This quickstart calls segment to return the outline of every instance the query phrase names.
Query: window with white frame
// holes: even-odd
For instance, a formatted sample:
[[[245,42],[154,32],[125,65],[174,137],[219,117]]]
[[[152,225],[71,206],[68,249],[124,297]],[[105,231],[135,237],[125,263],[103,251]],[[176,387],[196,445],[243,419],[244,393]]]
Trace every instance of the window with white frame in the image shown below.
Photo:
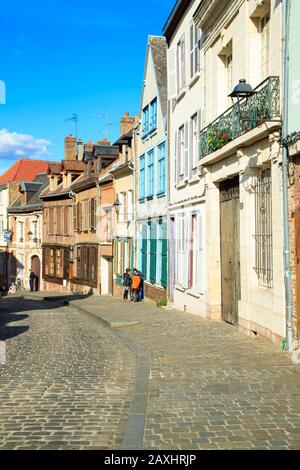
[[[17,261],[17,277],[20,277],[18,278],[23,279],[24,275],[24,254],[18,254]]]
[[[125,192],[121,192],[119,195],[119,200],[120,204],[119,211],[119,222],[122,223],[126,221],[126,194]]]
[[[166,146],[165,142],[159,146],[158,147],[158,165],[157,186],[157,194],[161,195],[165,193],[166,191]]]
[[[127,215],[127,219],[128,221],[132,221],[133,219],[133,191],[131,190],[129,190],[127,196],[127,210],[128,214]]]
[[[184,34],[181,39],[177,45],[177,92],[179,93],[184,89],[186,82],[185,58],[185,39]]]
[[[177,218],[177,231],[176,229],[177,235],[176,237],[177,239],[176,243],[177,247],[177,258],[176,262],[177,284],[183,287],[187,287],[186,282],[187,253],[187,230],[185,214],[180,214]]]
[[[178,137],[178,166],[179,170],[178,174],[179,176],[179,180],[180,180],[184,177],[185,169],[185,163],[184,159],[185,155],[185,127],[184,125],[179,128]]]
[[[147,158],[147,178],[148,182],[147,189],[147,197],[152,197],[154,194],[154,150],[152,150],[148,153]]]
[[[199,47],[200,31],[196,26],[194,22],[192,22],[190,26],[190,78],[192,79],[200,70],[200,54]]]
[[[198,118],[198,113],[197,113],[192,116],[190,124],[190,158],[191,172],[191,176],[196,172],[198,165],[198,129],[199,125]]]
[[[259,25],[259,29],[261,37],[261,67],[262,81],[269,76],[270,62],[270,13],[268,12],[264,17],[260,18]]]

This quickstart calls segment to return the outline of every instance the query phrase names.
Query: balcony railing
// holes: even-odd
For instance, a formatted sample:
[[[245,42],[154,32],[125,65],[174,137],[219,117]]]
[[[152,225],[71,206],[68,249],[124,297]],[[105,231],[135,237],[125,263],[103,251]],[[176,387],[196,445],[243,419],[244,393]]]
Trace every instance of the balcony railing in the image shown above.
[[[264,81],[255,89],[256,93],[248,99],[244,98],[230,108],[204,129],[200,131],[199,140],[199,158],[201,159],[210,154],[220,149],[230,142],[267,121],[280,116],[280,84],[279,77],[275,76],[271,76]]]

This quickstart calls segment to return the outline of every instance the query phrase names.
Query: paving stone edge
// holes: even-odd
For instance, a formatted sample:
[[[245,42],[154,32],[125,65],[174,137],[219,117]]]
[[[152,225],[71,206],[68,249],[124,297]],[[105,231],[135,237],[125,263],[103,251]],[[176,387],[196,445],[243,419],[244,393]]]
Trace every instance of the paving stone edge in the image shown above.
[[[122,442],[120,446],[120,450],[142,450],[144,434],[146,420],[147,406],[149,391],[150,369],[150,360],[148,352],[144,349],[140,347],[130,339],[122,332],[115,329],[116,327],[137,325],[138,323],[133,322],[130,324],[114,323],[110,322],[102,317],[91,312],[81,306],[77,305],[75,301],[68,301],[69,305],[76,309],[82,314],[87,316],[99,322],[105,326],[111,329],[115,336],[117,336],[137,358],[137,368],[135,390],[133,395],[132,402],[124,432]]]

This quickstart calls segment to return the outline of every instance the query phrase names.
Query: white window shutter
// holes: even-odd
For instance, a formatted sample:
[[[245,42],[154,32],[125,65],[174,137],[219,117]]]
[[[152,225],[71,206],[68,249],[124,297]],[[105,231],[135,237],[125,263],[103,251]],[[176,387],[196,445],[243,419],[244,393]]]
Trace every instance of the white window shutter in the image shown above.
[[[175,185],[177,184],[179,177],[179,160],[178,143],[178,133],[176,130],[175,135],[175,142],[174,155],[175,169],[174,173],[175,181]]]
[[[168,99],[170,100],[175,98],[177,94],[176,92],[177,88],[176,77],[176,56],[177,50],[176,46],[174,46],[169,49],[168,50],[167,62],[168,72]]]
[[[201,109],[198,112],[198,160],[200,160],[201,156],[201,152],[200,137],[200,133],[202,129],[202,125],[203,113]]]
[[[204,293],[204,224],[203,215],[201,212],[199,215],[199,224],[198,228],[199,232],[198,249],[197,264],[198,264],[197,269],[197,273],[198,277],[197,281],[198,289],[199,293]]]
[[[184,172],[185,178],[188,178],[189,174],[189,153],[190,149],[189,148],[189,123],[187,122],[185,123],[184,132]]]
[[[182,59],[181,57],[182,63],[182,74],[181,79],[182,77],[182,82],[181,84],[183,88],[186,84],[186,63],[185,57],[186,53],[185,52],[186,48],[185,43],[185,35],[183,35],[182,42]]]

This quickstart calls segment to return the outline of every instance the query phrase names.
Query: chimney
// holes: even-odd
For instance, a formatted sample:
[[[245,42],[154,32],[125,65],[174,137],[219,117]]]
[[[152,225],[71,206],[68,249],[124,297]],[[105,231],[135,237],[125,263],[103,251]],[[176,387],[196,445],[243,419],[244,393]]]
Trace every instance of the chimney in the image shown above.
[[[70,161],[75,161],[77,160],[76,149],[76,138],[71,135],[73,134],[71,134],[65,138],[65,160]]]
[[[128,112],[125,112],[124,116],[121,118],[120,123],[120,135],[122,136],[128,133],[133,129],[135,122],[135,118],[130,116]]]
[[[84,150],[85,152],[89,151],[93,151],[94,147],[94,145],[91,140],[88,140],[86,144],[84,146]]]
[[[81,161],[83,160],[83,142],[80,138],[78,141],[78,160]]]
[[[96,145],[105,145],[109,146],[111,145],[111,141],[110,143],[106,138],[101,139],[103,140],[97,142]]]

